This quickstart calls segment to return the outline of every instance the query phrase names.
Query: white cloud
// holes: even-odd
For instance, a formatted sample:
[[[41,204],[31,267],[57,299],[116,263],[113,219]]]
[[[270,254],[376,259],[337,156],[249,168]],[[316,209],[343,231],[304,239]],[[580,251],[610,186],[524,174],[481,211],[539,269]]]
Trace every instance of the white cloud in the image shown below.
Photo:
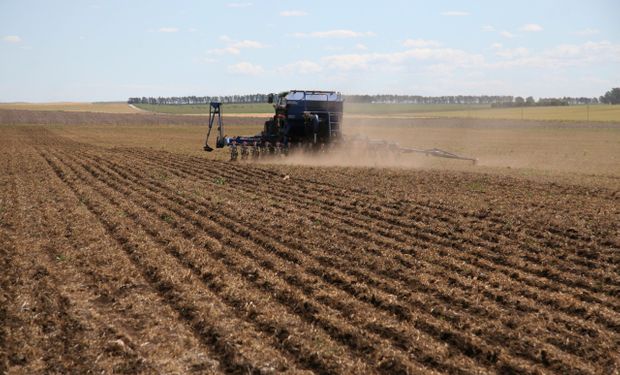
[[[608,41],[600,42],[588,42],[581,44],[563,44],[537,53],[533,53],[524,49],[509,50],[504,55],[507,60],[496,63],[488,64],[489,67],[509,68],[518,67],[541,68],[557,69],[561,67],[580,66],[586,66],[604,63],[620,63],[620,44],[613,44]]]
[[[461,11],[448,11],[440,13],[443,16],[469,16],[470,14],[469,12]]]
[[[252,6],[252,3],[248,2],[231,2],[233,3],[228,3],[227,6],[231,8],[244,8]]]
[[[354,47],[354,49],[363,51],[368,50],[368,48],[365,44],[361,43],[357,43]]]
[[[520,57],[525,57],[529,55],[530,53],[528,49],[523,47],[521,47],[510,49],[506,49],[499,47],[495,54],[500,57],[508,59],[512,59]]]
[[[260,42],[251,40],[243,40],[241,41],[235,42],[231,45],[232,47],[240,49],[245,48],[251,48],[256,49],[265,48],[266,46]]]
[[[572,34],[580,36],[590,36],[595,35],[600,33],[600,30],[596,29],[587,28],[585,29],[579,30],[572,33]]]
[[[174,33],[179,31],[179,29],[175,27],[163,27],[158,29],[159,32],[168,33]]]
[[[559,58],[564,58],[584,60],[591,60],[606,59],[611,61],[620,62],[620,44],[614,44],[608,41],[594,42],[590,41],[579,45],[563,44],[549,50],[546,54],[549,56]]]
[[[476,66],[484,63],[484,58],[482,55],[472,54],[462,50],[449,48],[415,48],[399,52],[387,53],[346,54],[328,56],[323,58],[323,62],[330,68],[344,71],[353,70],[384,69],[384,68],[397,69],[399,65],[404,64],[411,60],[443,62],[450,65],[457,66]]]
[[[282,11],[278,14],[283,17],[294,17],[307,16],[308,14],[307,12],[298,10],[288,10],[286,11]]]
[[[323,61],[329,68],[333,69],[346,71],[359,69],[364,70],[368,69],[369,65],[369,62],[373,59],[373,55],[355,54],[344,54],[342,55],[335,55],[324,57]]]
[[[407,39],[401,44],[406,47],[437,47],[441,45],[442,44],[437,41],[432,40],[414,39]]]
[[[218,55],[222,55],[229,54],[236,55],[240,54],[242,49],[258,49],[267,47],[262,43],[257,41],[251,40],[246,40],[236,41],[225,35],[219,37],[219,39],[228,45],[226,47],[213,49],[206,51],[210,54]]]
[[[493,43],[492,45],[491,43],[491,48],[496,49],[502,48],[503,47],[502,43]]]
[[[572,58],[577,56],[581,54],[583,46],[567,44],[561,44],[547,51],[546,55],[561,58]]]
[[[12,35],[8,35],[10,36],[5,36],[1,39],[4,39],[2,40],[8,43],[18,43],[22,42],[22,39],[18,36]]]
[[[516,35],[504,30],[500,32],[500,35],[506,38],[510,38],[509,39],[517,37],[516,36]]]
[[[290,64],[285,65],[277,69],[279,73],[290,74],[312,74],[320,72],[323,70],[321,65],[318,64],[318,63],[307,60],[298,61]]]
[[[213,49],[208,50],[207,53],[215,55],[223,55],[228,54],[235,55],[239,55],[241,51],[237,48],[229,46],[230,47],[228,47]]]
[[[306,33],[300,32],[291,34],[292,36],[301,38],[305,37],[322,38],[351,38],[369,36],[375,36],[376,34],[372,32],[358,32],[350,30],[338,29],[339,30],[319,31]]]
[[[410,58],[418,60],[426,60],[441,61],[455,65],[462,66],[474,65],[482,63],[484,59],[482,55],[469,53],[463,50],[450,48],[417,48],[415,49],[411,49],[404,52],[405,58]]]
[[[491,25],[483,25],[481,29],[483,30],[481,31],[487,32],[491,32],[495,31],[495,27]]]
[[[241,62],[233,65],[229,65],[227,69],[229,73],[244,75],[254,75],[252,76],[263,74],[264,70],[262,66],[253,64],[249,62]]]
[[[537,24],[524,24],[520,29],[521,31],[528,32],[538,32],[543,31],[543,27]]]

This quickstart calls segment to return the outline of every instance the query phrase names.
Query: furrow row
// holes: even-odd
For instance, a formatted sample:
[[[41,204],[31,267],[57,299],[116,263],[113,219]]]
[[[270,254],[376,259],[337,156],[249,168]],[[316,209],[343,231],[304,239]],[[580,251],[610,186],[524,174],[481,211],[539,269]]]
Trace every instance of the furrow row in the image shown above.
[[[202,223],[204,229],[206,229],[212,235],[218,238],[224,238],[224,235],[221,233],[216,234],[213,232],[213,228],[204,228],[204,223]],[[261,262],[261,265],[269,264],[278,261],[272,257],[266,260],[265,259],[257,260]],[[295,280],[295,270],[284,277],[286,281],[290,283],[291,280]],[[191,215],[191,211],[184,213],[177,209],[171,206],[167,207],[172,210],[179,215]],[[432,350],[425,353],[421,353],[425,361],[428,361],[431,357]],[[266,268],[271,268],[273,272],[284,273],[284,267],[280,267],[280,269],[275,268],[275,270],[273,266],[269,266]],[[312,301],[305,301],[302,305],[310,306],[311,309],[315,309],[317,308],[312,306],[320,306],[321,304],[317,305],[313,305]],[[193,217],[187,219],[194,223],[200,222],[201,218]],[[453,367],[451,368],[446,368],[451,372],[458,372],[458,367]],[[247,248],[248,244],[240,244],[236,246],[240,249]],[[323,292],[327,293],[326,288],[330,289],[328,285],[320,288]],[[299,286],[301,281],[297,280],[292,284]],[[283,254],[280,255],[287,259],[291,259],[290,256]],[[309,285],[317,283],[316,281],[308,280]],[[407,327],[401,325],[401,327],[406,333]],[[353,310],[358,310],[364,307],[363,306],[359,306]],[[227,245],[231,245],[229,244],[233,241],[229,239],[227,241]],[[314,321],[312,322],[316,324],[317,317],[313,317]],[[197,234],[188,234],[189,237],[193,237]],[[420,335],[420,333],[415,334],[415,331],[414,333],[418,338]],[[340,324],[346,326],[346,322],[343,322]],[[380,333],[387,331],[386,329],[382,331],[378,331]],[[187,229],[182,230],[187,234]],[[161,198],[159,198],[158,202],[162,202]],[[285,253],[286,249],[283,249],[281,251]],[[380,319],[388,319],[384,315],[384,317]],[[157,197],[153,197],[154,200],[158,199]],[[229,268],[232,264],[228,264]],[[373,331],[377,332],[377,328]],[[437,354],[437,348],[433,350],[435,350]],[[245,252],[247,257],[248,252]],[[231,234],[235,234],[234,232]]]
[[[576,306],[564,306],[565,297],[549,298],[543,297],[550,291],[558,290],[555,284],[543,283],[543,290],[540,283],[523,278],[521,274],[506,266],[501,265],[502,261],[491,254],[486,256],[491,258],[497,262],[495,263],[481,259],[476,248],[466,250],[473,251],[475,256],[466,251],[455,251],[453,242],[447,242],[440,236],[436,235],[432,232],[426,234],[411,230],[407,237],[397,231],[383,232],[376,226],[382,221],[387,219],[380,217],[370,225],[364,217],[354,218],[350,212],[344,211],[338,214],[359,228],[357,234],[375,238],[379,237],[379,245],[384,246],[394,243],[394,238],[400,238],[402,243],[413,243],[414,246],[399,246],[400,251],[421,255],[416,251],[416,247],[425,247],[430,243],[443,249],[440,253],[447,262],[454,262],[454,258],[464,260],[472,269],[463,271],[463,274],[470,274],[485,281],[484,276],[488,271],[499,278],[506,278],[506,275],[512,279],[508,285],[513,285],[516,291],[522,291],[524,282],[529,287],[534,288],[535,292],[530,293],[526,296],[545,305],[552,306],[578,319],[582,319],[589,305],[581,303]],[[311,209],[316,204],[315,197],[303,200],[297,197],[298,191],[289,189],[282,192],[270,184],[262,190],[266,193],[278,196],[288,201],[295,202],[306,210]],[[179,166],[177,170],[167,169],[173,173],[178,173],[178,169],[185,175],[191,175],[213,185],[212,181],[188,168]],[[599,322],[613,329],[618,328],[613,317],[608,315],[596,318]],[[321,205],[315,211],[319,213],[328,215],[336,209],[327,205]],[[238,190],[246,189],[245,185],[230,183]],[[261,188],[260,183],[251,186],[252,191]],[[570,293],[571,297],[579,298],[580,293]],[[595,316],[599,313],[598,309],[590,312]],[[216,170],[208,172],[222,174],[222,171]],[[496,263],[500,264],[500,270],[496,269]],[[456,248],[462,248],[457,241]],[[502,289],[506,288],[507,284],[502,284]],[[235,175],[226,175],[233,179]],[[613,306],[615,306],[614,302],[607,302]],[[464,265],[454,265],[458,268]]]
[[[224,371],[234,373],[259,373],[267,371],[280,371],[293,370],[285,357],[264,346],[264,342],[270,342],[271,335],[260,334],[250,325],[234,317],[237,313],[233,308],[223,305],[217,297],[199,286],[200,282],[193,275],[179,274],[177,261],[166,256],[166,252],[142,230],[138,230],[131,219],[119,213],[133,211],[132,206],[114,197],[114,191],[101,192],[83,180],[84,175],[79,174],[75,166],[68,164],[51,155],[43,155],[56,173],[105,227],[108,233],[125,252],[127,256],[141,271],[144,277],[161,297],[168,304],[176,311],[180,319],[186,322],[200,340],[214,353]],[[238,350],[238,346],[243,347],[243,351]]]

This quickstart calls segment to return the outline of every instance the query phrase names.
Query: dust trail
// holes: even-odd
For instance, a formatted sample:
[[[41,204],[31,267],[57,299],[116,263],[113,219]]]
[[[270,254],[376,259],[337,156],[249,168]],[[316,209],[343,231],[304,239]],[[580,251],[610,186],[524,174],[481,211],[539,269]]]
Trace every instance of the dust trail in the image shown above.
[[[461,152],[444,146],[454,143],[439,139],[429,140],[429,136],[423,136],[426,130],[417,126],[414,121],[395,125],[386,119],[377,119],[345,118],[342,130],[345,142],[326,146],[324,150],[318,151],[303,151],[297,150],[291,151],[287,157],[273,157],[262,159],[262,163],[275,164],[313,166],[364,167],[411,169],[430,168],[453,168],[473,164],[467,161],[440,158],[416,153],[403,153],[389,146],[393,145],[423,149],[441,148],[450,151]],[[385,145],[368,144],[367,140],[386,141]],[[463,134],[458,134],[457,138],[463,140],[467,138]],[[443,132],[442,137],[447,136]]]
[[[316,166],[362,167],[393,168],[420,168],[425,166],[424,156],[401,155],[390,152],[375,151],[368,148],[358,147],[354,148],[336,147],[332,147],[323,151],[292,151],[285,157],[270,157],[261,160],[261,163],[291,165]]]

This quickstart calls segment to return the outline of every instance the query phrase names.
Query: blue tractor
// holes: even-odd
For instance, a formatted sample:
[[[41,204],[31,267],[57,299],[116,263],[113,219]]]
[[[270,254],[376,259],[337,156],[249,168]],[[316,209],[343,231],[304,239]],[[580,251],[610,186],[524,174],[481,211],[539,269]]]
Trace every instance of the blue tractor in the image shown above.
[[[373,140],[357,138],[344,139],[341,132],[341,127],[343,116],[343,99],[340,93],[332,91],[293,90],[277,94],[270,94],[267,101],[273,104],[276,113],[265,122],[263,131],[259,135],[229,137],[225,136],[221,116],[221,103],[213,101],[210,105],[209,128],[204,147],[204,151],[213,151],[208,142],[211,131],[216,120],[218,124],[218,133],[216,141],[216,148],[230,147],[231,155],[231,160],[246,159],[250,157],[254,159],[267,155],[285,155],[293,149],[316,151],[323,150],[328,146],[341,145],[362,145],[371,151],[379,153],[385,150],[394,153],[420,153],[432,156],[472,161],[475,165],[477,159],[460,156],[440,149],[422,149],[402,147],[395,143],[381,140]]]
[[[343,115],[343,100],[340,93],[331,91],[292,90],[278,94],[270,94],[267,101],[273,104],[275,111],[275,115],[265,122],[263,131],[259,135],[247,136],[225,137],[221,119],[221,103],[212,101],[210,109],[209,129],[203,150],[208,151],[214,150],[207,144],[214,122],[218,122],[218,133],[216,141],[216,148],[231,147],[231,159],[236,159],[237,147],[241,148],[241,154],[242,158],[249,155],[251,150],[252,156],[257,156],[262,154],[287,153],[289,149],[301,147],[312,149],[317,149],[338,141],[341,137],[341,126]]]

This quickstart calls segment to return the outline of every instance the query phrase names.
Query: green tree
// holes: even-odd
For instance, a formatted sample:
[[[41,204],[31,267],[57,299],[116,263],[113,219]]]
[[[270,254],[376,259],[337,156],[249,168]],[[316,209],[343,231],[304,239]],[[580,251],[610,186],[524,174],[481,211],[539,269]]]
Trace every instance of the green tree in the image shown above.
[[[522,98],[524,97],[517,96],[515,99],[515,104],[518,106],[523,106],[525,102],[526,101]]]
[[[531,106],[535,105],[535,101],[533,97],[532,96],[528,96],[525,101],[527,106]]]
[[[612,90],[608,91],[605,95],[600,97],[600,102],[607,104],[620,104],[620,88],[612,88]]]

